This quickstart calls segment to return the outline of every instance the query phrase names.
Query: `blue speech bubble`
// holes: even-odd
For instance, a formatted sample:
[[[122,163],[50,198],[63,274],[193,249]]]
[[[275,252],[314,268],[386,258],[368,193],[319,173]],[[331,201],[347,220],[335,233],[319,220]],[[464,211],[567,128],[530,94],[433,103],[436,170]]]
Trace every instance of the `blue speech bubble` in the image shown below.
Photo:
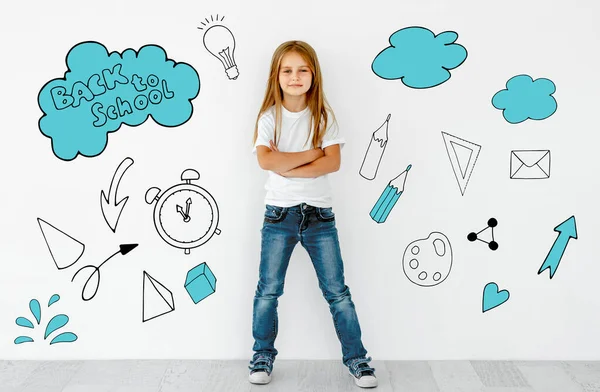
[[[516,124],[524,121],[528,119],[538,120],[542,120],[551,116],[557,110],[557,103],[555,99],[552,95],[556,90],[555,84],[549,79],[541,78],[534,80],[528,75],[517,75],[508,80],[506,84],[506,89],[498,91],[492,98],[492,103],[495,108],[503,111],[503,116],[508,123]]]
[[[384,79],[400,79],[408,87],[418,89],[431,88],[446,82],[451,76],[449,70],[456,68],[462,64],[467,58],[467,50],[461,45],[454,43],[458,38],[458,33],[451,31],[443,32],[436,36],[433,32],[426,28],[420,27],[407,27],[393,33],[389,38],[390,46],[382,50],[375,58],[372,64],[372,70],[378,76]]]
[[[200,89],[199,75],[193,67],[186,63],[177,63],[168,58],[164,49],[156,45],[145,45],[138,51],[127,49],[121,53],[113,52],[109,54],[105,46],[97,42],[87,41],[76,45],[67,53],[66,62],[68,70],[62,79],[53,79],[43,86],[38,96],[38,103],[44,114],[39,121],[39,130],[52,140],[52,149],[56,157],[66,161],[73,160],[79,154],[91,158],[102,153],[107,145],[108,133],[116,131],[124,124],[131,126],[141,125],[151,116],[157,124],[167,127],[175,127],[183,124],[189,120],[193,112],[192,100],[197,97]]]

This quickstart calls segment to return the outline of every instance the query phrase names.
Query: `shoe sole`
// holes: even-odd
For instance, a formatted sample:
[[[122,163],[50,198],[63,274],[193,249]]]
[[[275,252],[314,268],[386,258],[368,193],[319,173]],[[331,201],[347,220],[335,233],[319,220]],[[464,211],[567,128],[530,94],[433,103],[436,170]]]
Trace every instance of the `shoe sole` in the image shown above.
[[[363,388],[374,388],[378,386],[378,382],[377,378],[370,376],[364,376],[360,378],[356,378],[353,374],[350,374],[354,380],[355,384],[360,387]]]
[[[253,375],[250,375],[249,378],[249,382],[253,384],[261,385],[268,384],[271,380],[271,376],[267,375],[261,375],[258,377],[253,377]],[[263,373],[265,372],[260,372]]]

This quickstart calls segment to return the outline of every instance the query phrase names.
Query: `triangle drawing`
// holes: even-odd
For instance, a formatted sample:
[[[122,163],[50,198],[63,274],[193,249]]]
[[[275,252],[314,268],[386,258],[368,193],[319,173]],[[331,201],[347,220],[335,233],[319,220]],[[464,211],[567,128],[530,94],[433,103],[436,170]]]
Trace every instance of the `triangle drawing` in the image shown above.
[[[473,151],[473,150],[464,146],[454,143],[456,142],[450,141],[459,166],[462,178],[464,179]]]
[[[478,239],[484,242],[488,243],[495,240],[494,237],[494,233],[492,228],[488,226],[488,227],[477,233],[477,239]]]
[[[145,322],[171,312],[175,310],[174,301],[172,292],[159,282],[153,278],[145,271],[143,273],[143,288],[142,321]]]
[[[58,269],[62,269],[67,268],[76,263],[85,251],[85,245],[79,241],[67,234],[40,218],[37,219],[37,220],[50,253]]]
[[[447,153],[462,195],[464,195],[466,188],[481,149],[480,145],[471,142],[454,136],[442,131],[442,135],[444,140]]]

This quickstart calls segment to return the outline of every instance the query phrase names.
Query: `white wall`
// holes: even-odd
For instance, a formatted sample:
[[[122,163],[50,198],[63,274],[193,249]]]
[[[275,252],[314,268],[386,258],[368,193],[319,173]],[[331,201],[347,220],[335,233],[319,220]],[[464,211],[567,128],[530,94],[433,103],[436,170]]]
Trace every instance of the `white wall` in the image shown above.
[[[355,302],[369,355],[379,359],[600,359],[597,241],[598,234],[596,105],[600,82],[597,76],[598,2],[508,1],[490,4],[474,1],[378,1],[353,5],[347,2],[211,1],[176,1],[103,2],[92,7],[77,1],[10,3],[0,25],[3,49],[1,102],[4,138],[0,146],[2,183],[0,269],[0,357],[5,359],[126,358],[250,358],[252,301],[256,286],[266,173],[261,171],[251,153],[252,126],[263,94],[271,55],[279,43],[291,39],[306,40],[316,49],[322,65],[326,91],[347,139],[341,171],[330,176],[347,279]],[[38,94],[47,81],[65,76],[67,52],[76,44],[90,39],[101,43],[112,53],[154,44],[163,47],[171,60],[188,63],[199,73],[201,85],[190,120],[178,127],[166,128],[149,119],[138,127],[125,126],[108,136],[107,148],[99,155],[64,161],[53,155],[50,139],[40,133]],[[342,353],[308,257],[300,245],[293,254],[280,307],[279,358],[340,359]],[[421,25],[436,34],[453,30],[469,55],[444,84],[426,89],[409,88],[399,80],[384,80],[371,71],[371,64],[396,30]],[[221,234],[187,254],[166,244],[158,235],[143,194],[153,185],[164,189],[175,184],[186,167],[200,171],[200,183],[219,203]],[[521,74],[553,80],[558,110],[547,119],[510,124],[490,102],[511,77]],[[432,288],[415,285],[404,274],[401,260],[407,244],[434,231],[443,232],[451,242],[454,262],[448,279]],[[229,81],[220,63],[203,48],[200,21],[219,14],[235,37],[239,78]],[[459,189],[446,152],[441,130],[483,146],[464,195]],[[36,218],[43,219],[85,244],[85,251],[77,263],[60,271],[53,261]],[[547,148],[552,154],[551,177],[544,180],[509,179],[510,151]],[[173,291],[176,310],[145,323],[141,319],[143,270]],[[120,162],[130,156],[134,161],[119,186],[118,199],[130,196],[114,234],[105,222],[98,202]],[[369,182],[358,174],[368,141],[390,112],[389,141],[377,177]],[[404,193],[384,224],[376,224],[368,214],[389,180],[412,163]],[[216,293],[194,305],[183,285],[187,270],[205,261],[217,278]],[[553,228],[574,215],[579,239],[570,239],[555,276],[538,272],[558,234]],[[98,265],[125,243],[140,244],[129,255],[114,257],[101,268],[101,285],[91,301],[81,299],[84,278],[71,279],[77,270],[87,264]],[[51,345],[41,336],[49,317],[60,312],[71,318],[62,330],[77,333],[77,342]],[[500,248],[495,251],[466,239],[469,232],[482,230],[491,216],[499,221],[494,233]],[[491,281],[510,292],[508,302],[482,313],[483,287]],[[17,316],[33,319],[27,305],[34,297],[42,303],[42,323],[33,330],[15,325]],[[30,335],[36,342],[15,344],[18,335]],[[47,309],[48,298],[59,293],[61,300]]]

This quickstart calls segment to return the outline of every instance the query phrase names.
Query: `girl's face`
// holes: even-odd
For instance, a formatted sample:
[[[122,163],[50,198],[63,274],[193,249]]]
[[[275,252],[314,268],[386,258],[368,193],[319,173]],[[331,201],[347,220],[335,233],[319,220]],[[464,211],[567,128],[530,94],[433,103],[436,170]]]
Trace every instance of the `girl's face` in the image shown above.
[[[298,97],[304,95],[310,89],[312,82],[312,73],[308,65],[301,55],[295,52],[288,52],[283,56],[279,72],[279,83],[284,95],[284,99],[287,97]]]

